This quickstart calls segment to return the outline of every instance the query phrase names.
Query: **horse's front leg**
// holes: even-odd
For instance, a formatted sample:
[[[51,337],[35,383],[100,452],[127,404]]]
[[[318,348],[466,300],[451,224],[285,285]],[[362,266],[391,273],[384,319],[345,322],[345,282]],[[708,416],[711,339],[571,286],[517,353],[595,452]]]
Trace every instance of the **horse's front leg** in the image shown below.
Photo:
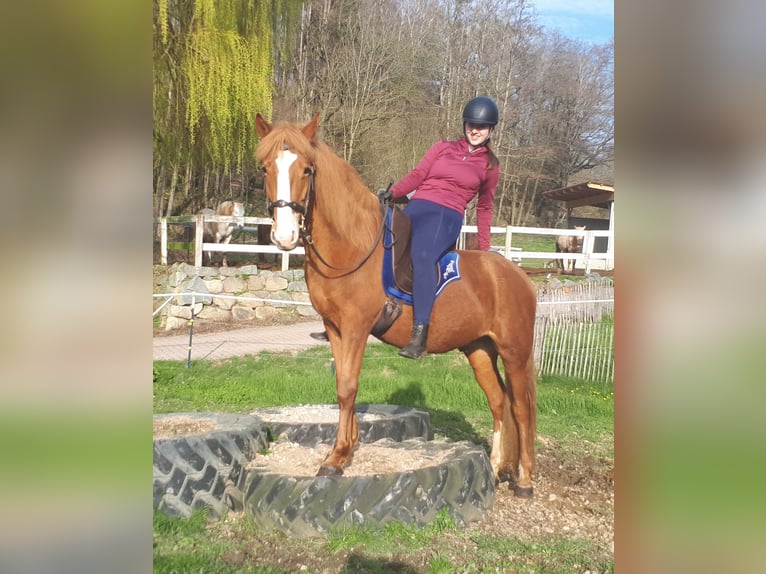
[[[343,468],[349,464],[353,455],[353,450],[358,442],[358,424],[355,406],[359,378],[367,337],[366,333],[358,336],[346,334],[342,336],[332,329],[328,329],[328,337],[332,347],[336,372],[336,389],[339,408],[339,418],[336,439],[332,451],[327,455],[316,476],[337,475],[343,474]]]

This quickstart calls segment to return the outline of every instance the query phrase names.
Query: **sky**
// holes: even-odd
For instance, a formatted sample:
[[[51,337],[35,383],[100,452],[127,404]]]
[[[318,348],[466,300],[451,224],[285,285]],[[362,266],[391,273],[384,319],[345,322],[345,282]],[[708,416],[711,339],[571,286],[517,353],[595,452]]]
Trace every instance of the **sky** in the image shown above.
[[[573,39],[599,44],[604,43],[614,38],[614,0],[530,0],[535,10],[539,24],[547,28],[558,28],[563,35]]]

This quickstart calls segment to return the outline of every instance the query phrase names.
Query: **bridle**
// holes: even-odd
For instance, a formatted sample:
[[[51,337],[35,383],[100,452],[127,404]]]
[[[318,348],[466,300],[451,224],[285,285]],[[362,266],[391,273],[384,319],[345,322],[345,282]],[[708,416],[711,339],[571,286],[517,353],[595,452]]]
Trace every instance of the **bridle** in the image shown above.
[[[288,207],[302,216],[299,231],[300,236],[303,241],[326,267],[336,271],[344,271],[343,275],[349,274],[357,270],[370,258],[381,241],[385,230],[385,202],[381,200],[381,210],[382,214],[381,225],[371,249],[358,263],[347,267],[338,267],[331,264],[320,254],[314,242],[310,230],[311,225],[312,203],[315,193],[315,173],[316,169],[313,163],[308,167],[309,185],[308,191],[302,204],[297,202],[287,201],[281,199],[267,204],[269,215],[273,219],[273,212],[274,208]],[[286,145],[284,149],[289,149]]]

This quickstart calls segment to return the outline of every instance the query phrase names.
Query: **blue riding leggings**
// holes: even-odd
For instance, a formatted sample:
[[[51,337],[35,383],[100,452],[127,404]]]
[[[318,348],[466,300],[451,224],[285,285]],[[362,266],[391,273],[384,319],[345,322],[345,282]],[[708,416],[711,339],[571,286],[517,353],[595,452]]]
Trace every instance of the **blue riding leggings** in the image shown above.
[[[463,223],[463,214],[430,201],[411,199],[403,211],[411,219],[411,257],[413,269],[413,310],[415,323],[429,324],[431,312],[434,302],[438,279],[436,265],[441,256],[451,248],[457,240]]]

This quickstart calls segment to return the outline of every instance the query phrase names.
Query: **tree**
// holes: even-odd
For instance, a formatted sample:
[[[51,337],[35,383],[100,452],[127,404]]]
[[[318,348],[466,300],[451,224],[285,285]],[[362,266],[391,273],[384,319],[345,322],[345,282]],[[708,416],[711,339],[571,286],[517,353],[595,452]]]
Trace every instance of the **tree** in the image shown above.
[[[156,0],[154,7],[154,131],[156,215],[173,213],[175,205],[174,196],[180,177],[187,205],[195,203],[194,193],[201,191],[205,203],[212,173],[214,194],[218,194],[224,179],[228,179],[230,193],[234,184],[233,171],[238,173],[240,190],[245,184],[247,170],[253,164],[252,153],[255,144],[254,117],[256,110],[270,116],[273,79],[272,57],[274,13],[282,14],[283,7],[301,3],[282,0],[269,2],[234,0],[197,0],[193,3],[179,0]]]

